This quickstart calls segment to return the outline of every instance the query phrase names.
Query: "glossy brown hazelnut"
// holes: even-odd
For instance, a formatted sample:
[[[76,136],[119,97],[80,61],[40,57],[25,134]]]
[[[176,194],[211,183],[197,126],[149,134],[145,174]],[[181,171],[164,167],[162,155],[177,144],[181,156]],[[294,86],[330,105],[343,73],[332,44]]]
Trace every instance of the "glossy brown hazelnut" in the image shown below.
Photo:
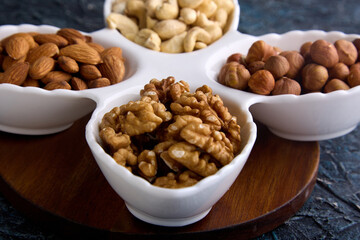
[[[275,80],[273,76],[269,71],[265,70],[260,70],[251,75],[250,79],[248,83],[250,90],[254,93],[260,94],[263,95],[269,95],[274,88],[275,84]]]
[[[352,65],[350,68],[350,72],[348,77],[347,80],[348,85],[351,87],[359,86],[360,84],[360,63],[359,63]]]
[[[273,56],[269,57],[267,61],[265,62],[264,69],[270,71],[273,76],[276,79],[278,79],[283,76],[289,71],[290,67],[289,63],[286,58],[280,55],[275,55],[277,56]]]
[[[334,45],[326,40],[321,39],[314,42],[313,43],[310,48],[310,52],[311,58],[314,62],[323,66],[327,68],[331,68],[332,67],[337,63],[339,62],[339,57],[336,49]]]
[[[246,63],[249,64],[255,61],[266,61],[270,56],[277,55],[277,54],[274,48],[262,40],[258,40],[252,44],[248,51],[248,53],[245,59]]]
[[[327,93],[338,90],[347,90],[351,88],[343,81],[339,79],[331,79],[331,80],[327,82],[324,88],[324,93]]]
[[[305,63],[304,57],[298,52],[296,51],[283,51],[285,52],[281,52],[280,55],[285,57],[289,63],[289,69],[286,75],[285,76],[289,78],[294,79],[298,76]]]
[[[264,67],[265,63],[262,61],[255,61],[247,65],[247,69],[249,70],[251,74],[254,74],[256,71],[264,69]]]
[[[303,68],[302,73],[302,81],[301,83],[304,88],[310,91],[321,91],[323,87],[328,79],[328,73],[327,69],[323,66],[316,64],[308,64]]]
[[[332,78],[339,79],[344,81],[346,80],[348,76],[350,71],[349,72],[349,67],[345,64],[341,62],[339,62],[333,67],[328,69],[329,77],[329,79],[334,79]]]
[[[337,51],[339,58],[339,62],[341,62],[349,66],[355,63],[358,57],[358,51],[353,43],[349,41],[344,39],[340,39],[335,42],[334,45]]]
[[[234,88],[242,90],[246,89],[248,85],[248,82],[250,78],[250,73],[242,64],[233,61],[233,62],[226,63],[221,69],[219,74],[218,76],[218,80],[221,84]]]
[[[273,95],[289,94],[300,95],[301,93],[301,88],[300,84],[296,81],[292,79],[285,77],[283,77],[281,78],[275,82],[275,86],[272,92],[270,93]]]
[[[300,53],[304,58],[305,62],[307,62],[307,63],[311,61],[310,50],[312,43],[311,41],[307,42],[306,42],[301,45],[300,49]]]

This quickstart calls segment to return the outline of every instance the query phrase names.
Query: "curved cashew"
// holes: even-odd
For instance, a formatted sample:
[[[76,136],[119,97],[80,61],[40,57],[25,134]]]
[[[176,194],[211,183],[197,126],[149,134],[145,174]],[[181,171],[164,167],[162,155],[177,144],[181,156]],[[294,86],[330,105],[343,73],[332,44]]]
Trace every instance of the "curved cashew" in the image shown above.
[[[217,8],[222,8],[226,10],[228,14],[228,15],[232,12],[235,6],[232,0],[213,0],[216,4],[219,7]]]
[[[215,24],[215,22],[213,21],[208,19],[206,15],[204,13],[198,12],[196,21],[195,21],[194,25],[203,28],[207,26]]]
[[[109,14],[106,20],[109,27],[109,28],[114,29],[118,29],[121,33],[124,36],[130,40],[133,41],[135,37],[139,30],[138,25],[128,17],[122,14],[116,13],[112,13],[110,14]]]
[[[205,14],[207,18],[209,18],[215,14],[217,10],[217,5],[214,1],[210,0],[204,0],[201,5],[200,5],[195,9],[198,11]]]
[[[195,10],[191,8],[182,8],[180,11],[180,15],[179,20],[184,22],[184,23],[189,25],[193,24],[196,20],[197,19],[197,15],[196,10]]]
[[[161,4],[162,6],[163,0],[146,0],[145,3],[146,11],[148,16],[152,18],[156,16],[155,15],[156,9],[160,8]]]
[[[190,52],[194,50],[196,42],[199,41],[206,43],[204,44],[209,44],[211,41],[211,37],[209,33],[203,29],[199,27],[195,26],[189,30],[184,40],[184,48],[185,52]]]
[[[179,7],[177,3],[177,0],[168,0],[168,2],[163,3],[162,6],[158,7],[155,12],[156,17],[160,20],[172,19],[176,19],[178,17],[179,13]]]
[[[158,22],[154,25],[153,30],[159,35],[162,40],[166,40],[172,38],[172,37],[181,33],[185,31],[186,29],[186,24],[178,20],[172,19],[166,19],[168,20],[163,20],[159,22]]]
[[[145,27],[146,25],[146,10],[145,3],[141,0],[128,0],[125,11],[128,15],[133,16],[137,18],[139,22],[139,28],[141,29]]]
[[[227,11],[223,8],[219,8],[215,14],[214,16],[214,20],[219,23],[220,27],[223,28],[224,28],[226,24],[228,19],[228,15]]]
[[[208,45],[202,42],[196,42],[194,49],[198,50],[201,49],[208,47],[206,46]]]
[[[179,6],[182,8],[192,8],[194,9],[200,5],[204,0],[178,0]]]
[[[147,16],[146,19],[146,28],[152,29],[158,21],[157,19],[154,19],[149,16]]]
[[[205,27],[204,28],[205,31],[208,32],[211,37],[211,43],[217,40],[221,37],[222,37],[223,33],[222,29],[219,25],[219,24],[214,23],[216,24],[209,25]]]
[[[140,45],[145,47],[156,51],[160,51],[160,48],[161,40],[157,33],[149,29],[148,29],[144,28],[146,29],[141,29],[136,35],[134,39],[134,42]]]
[[[184,50],[184,41],[185,37],[187,34],[187,32],[183,32],[183,33],[177,35],[166,41],[163,41],[161,44],[161,52],[172,53],[182,53]]]
[[[112,5],[111,10],[112,8],[112,12],[120,13],[124,13],[126,6],[126,0],[118,0],[112,3]]]

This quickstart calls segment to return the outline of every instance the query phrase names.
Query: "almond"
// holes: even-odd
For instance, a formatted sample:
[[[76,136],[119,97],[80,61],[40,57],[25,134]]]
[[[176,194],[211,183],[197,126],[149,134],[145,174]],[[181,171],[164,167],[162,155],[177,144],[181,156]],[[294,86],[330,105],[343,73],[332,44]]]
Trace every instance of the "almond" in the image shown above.
[[[59,49],[57,45],[53,43],[45,43],[35,48],[30,50],[27,56],[26,61],[30,63],[31,64],[37,60],[39,58],[43,56],[49,57],[53,57],[59,54]]]
[[[40,83],[39,80],[36,80],[28,77],[23,83],[22,86],[27,87],[40,87]]]
[[[60,51],[60,55],[70,57],[79,62],[87,64],[91,64],[95,65],[101,62],[101,58],[99,53],[93,48],[89,46],[86,44],[72,44],[61,49]]]
[[[100,78],[98,79],[92,80],[88,83],[88,87],[91,88],[96,88],[103,87],[111,85],[110,80],[106,78]]]
[[[21,37],[14,37],[12,38],[11,38],[6,42],[5,49],[8,55],[15,60],[17,60],[23,57],[28,53],[29,49],[29,45],[25,38]]]
[[[61,69],[66,72],[71,73],[75,73],[79,71],[79,66],[77,62],[73,59],[69,57],[65,56],[59,56],[57,60],[57,62]]]
[[[62,89],[71,90],[71,87],[69,83],[65,81],[55,81],[53,82],[49,82],[49,83],[45,85],[44,89],[49,90]]]
[[[11,65],[12,65],[19,62],[25,62],[26,56],[23,57],[17,60],[15,60],[12,58],[8,56],[5,56],[2,63],[2,67],[5,72]]]
[[[38,46],[38,45],[34,40],[33,36],[29,33],[25,33],[19,32],[21,33],[16,33],[9,36],[1,41],[4,46],[5,46],[7,41],[12,38],[18,37],[22,37],[25,38],[29,45],[30,50],[31,49]]]
[[[83,90],[88,88],[86,82],[81,79],[77,77],[72,77],[71,81],[71,85],[74,90]]]
[[[102,75],[98,68],[94,65],[85,64],[80,66],[80,71],[79,71],[81,76],[86,80],[92,80],[103,77],[102,76]]]
[[[109,79],[112,85],[120,82],[123,80],[125,72],[125,68],[124,63],[120,58],[114,55],[106,55],[103,59],[103,63],[99,64],[98,67],[103,77],[105,77]]]
[[[91,42],[89,42],[88,45],[93,48],[100,53],[104,51],[105,49],[103,46],[97,43]]]
[[[49,72],[53,70],[55,64],[55,60],[54,59],[49,57],[43,56],[36,60],[30,67],[29,72],[29,76],[34,79],[40,79],[45,77]]]
[[[106,49],[102,52],[101,53],[101,57],[103,58],[107,55],[114,55],[120,58],[121,59],[123,59],[122,53],[122,49],[119,47],[111,47]]]
[[[75,29],[71,28],[63,28],[59,30],[58,31],[56,34],[61,36],[68,40],[69,43],[71,44],[78,43],[79,38],[81,41],[86,42],[86,37],[81,33]]]
[[[17,85],[21,85],[25,80],[28,74],[29,68],[29,63],[25,62],[20,62],[12,65],[4,72],[1,79],[1,83],[9,83]]]
[[[57,82],[64,81],[68,82],[72,77],[72,75],[68,73],[66,73],[62,71],[51,71],[43,78],[40,80],[45,84],[46,84],[50,82]]]
[[[64,47],[68,45],[68,40],[61,36],[56,34],[39,34],[35,36],[34,35],[34,39],[37,43],[41,45],[42,44],[50,42],[55,44],[60,48]]]

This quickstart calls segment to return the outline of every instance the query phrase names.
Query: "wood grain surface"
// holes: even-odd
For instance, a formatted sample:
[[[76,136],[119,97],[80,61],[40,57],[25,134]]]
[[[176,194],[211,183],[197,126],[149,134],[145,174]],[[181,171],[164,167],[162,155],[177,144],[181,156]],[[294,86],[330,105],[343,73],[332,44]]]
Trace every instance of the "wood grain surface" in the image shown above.
[[[252,152],[240,175],[230,189],[203,220],[185,227],[161,227],[148,224],[137,219],[130,214],[123,201],[112,189],[102,174],[95,161],[85,140],[85,126],[90,116],[87,116],[77,122],[70,128],[60,133],[44,136],[25,136],[0,132],[0,189],[12,204],[30,218],[42,225],[70,238],[87,237],[87,238],[132,239],[181,239],[185,237],[215,239],[253,238],[274,229],[296,213],[308,198],[315,184],[319,161],[319,146],[317,142],[299,142],[286,140],[273,135],[264,127],[258,124],[258,136]]]

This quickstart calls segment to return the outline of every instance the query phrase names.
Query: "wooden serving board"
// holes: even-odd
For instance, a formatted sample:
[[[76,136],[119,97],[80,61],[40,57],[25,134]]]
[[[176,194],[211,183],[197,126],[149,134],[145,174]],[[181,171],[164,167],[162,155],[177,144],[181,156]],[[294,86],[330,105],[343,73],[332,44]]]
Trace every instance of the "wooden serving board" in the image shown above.
[[[32,219],[68,238],[88,237],[132,239],[181,239],[188,237],[214,239],[234,239],[256,237],[275,228],[295,214],[308,198],[315,184],[319,161],[319,146],[317,142],[297,142],[282,139],[273,135],[264,127],[258,124],[258,136],[252,152],[240,175],[230,189],[203,220],[185,227],[160,227],[145,223],[132,216],[127,209],[123,201],[110,187],[97,165],[85,140],[85,126],[91,116],[87,116],[77,122],[70,128],[60,133],[44,136],[25,136],[0,132],[0,189],[13,205]]]

